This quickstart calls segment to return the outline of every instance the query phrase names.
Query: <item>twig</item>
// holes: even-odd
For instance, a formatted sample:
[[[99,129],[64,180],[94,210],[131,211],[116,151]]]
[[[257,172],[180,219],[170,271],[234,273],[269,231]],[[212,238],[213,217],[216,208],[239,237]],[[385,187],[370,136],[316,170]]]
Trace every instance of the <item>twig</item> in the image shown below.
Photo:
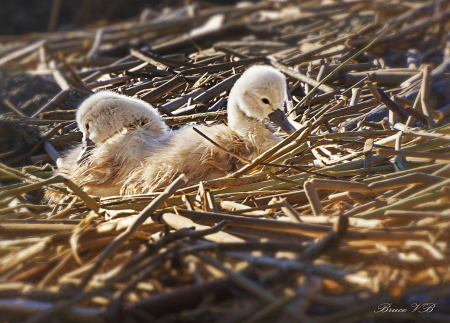
[[[246,66],[257,63],[263,62],[265,61],[265,57],[256,57],[254,58],[244,59],[237,61],[226,63],[207,66],[190,69],[185,70],[179,73],[184,76],[186,76],[196,74],[203,74],[209,72],[214,72],[225,71],[229,70],[234,67],[245,66]]]
[[[380,149],[379,148],[378,153],[384,155],[390,155],[406,157],[427,158],[438,160],[450,160],[450,155],[438,153],[420,152],[413,151],[407,150],[394,150]]]
[[[65,89],[60,92],[55,96],[46,104],[40,109],[34,113],[31,117],[34,118],[36,117],[43,112],[48,110],[51,109],[58,104],[66,97],[69,92],[69,89]]]
[[[323,211],[319,196],[317,193],[315,186],[312,182],[308,181],[304,183],[304,189],[310,203],[310,204],[315,216],[317,216],[322,215]]]
[[[81,282],[79,288],[82,289],[87,285],[92,276],[107,258],[113,252],[131,236],[146,219],[152,215],[155,210],[159,208],[161,204],[162,204],[182,185],[185,180],[185,175],[180,175],[171,185],[166,188],[164,192],[157,197],[145,208],[128,228],[121,234],[117,236],[114,240],[103,252],[100,257],[95,263],[93,267],[86,273]]]
[[[222,147],[213,140],[204,134],[199,130],[197,128],[193,127],[192,129],[201,136],[212,144],[216,147],[224,151],[230,155],[246,163],[250,163],[252,161],[235,154],[232,152]]]
[[[349,219],[345,216],[339,216],[337,221],[333,224],[333,230],[331,231],[324,237],[318,241],[311,242],[309,246],[303,251],[300,257],[300,261],[312,261],[320,256],[323,252],[329,248],[337,248],[338,244],[343,238],[347,230],[349,225]]]
[[[184,84],[185,84],[186,81],[183,76],[177,75],[162,85],[145,94],[140,98],[143,100],[149,102],[154,102],[158,100],[166,94]]]
[[[399,24],[399,21],[398,21],[394,23],[388,28],[374,39],[367,45],[343,62],[324,78],[320,81],[318,85],[313,88],[294,108],[294,110],[295,110],[313,94],[319,87],[319,86],[323,84],[337,72],[344,66],[351,61],[373,46],[380,38]]]

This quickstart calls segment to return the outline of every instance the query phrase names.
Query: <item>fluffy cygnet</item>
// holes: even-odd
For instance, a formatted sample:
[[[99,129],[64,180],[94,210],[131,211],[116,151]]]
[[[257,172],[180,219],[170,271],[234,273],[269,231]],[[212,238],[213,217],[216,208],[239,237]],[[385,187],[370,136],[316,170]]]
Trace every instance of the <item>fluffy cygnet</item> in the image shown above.
[[[168,129],[164,122],[162,121],[158,112],[147,103],[141,100],[130,98],[113,92],[103,91],[93,95],[83,102],[78,109],[76,115],[76,120],[80,129],[83,134],[83,145],[86,147],[92,144],[99,144],[104,142],[109,139],[114,135],[131,126],[147,124],[147,128],[151,130],[148,135],[153,138],[158,137],[166,133]]]
[[[140,164],[143,150],[145,151],[148,142],[168,133],[169,129],[162,120],[157,110],[144,101],[127,97],[113,92],[103,91],[91,96],[80,105],[76,114],[76,119],[79,127],[83,134],[83,140],[82,145],[76,147],[66,155],[63,159],[58,173],[70,178],[78,184],[84,186],[90,194],[99,195],[114,195],[119,193],[121,184],[132,170]]]
[[[264,151],[274,145],[272,143],[282,141],[279,137],[273,135],[262,122],[269,119],[279,126],[287,133],[291,133],[294,129],[286,117],[283,112],[286,92],[286,80],[283,74],[276,69],[269,66],[260,65],[249,68],[237,81],[230,92],[228,103],[228,126],[241,137],[249,141],[259,149]]]
[[[83,133],[85,146],[90,139],[96,145],[87,157],[83,157],[80,166],[75,161],[82,148],[74,149],[63,161],[64,165],[60,171],[85,189],[91,194],[98,195],[134,194],[151,192],[169,183],[180,174],[185,174],[189,185],[226,175],[241,168],[243,163],[215,146],[195,132],[191,126],[184,126],[179,130],[169,132],[156,111],[144,102],[108,92],[102,92],[92,96],[81,105],[77,113],[77,121]],[[195,127],[224,148],[244,158],[252,159],[282,140],[265,127],[264,122],[270,119],[288,133],[294,130],[283,113],[286,85],[285,76],[270,66],[253,66],[246,71],[235,84],[230,93],[228,104],[228,126],[221,124],[209,126],[205,125]],[[141,120],[145,125],[132,130],[122,130],[136,123]]]
[[[265,127],[264,122],[269,118],[289,134],[294,131],[283,112],[286,89],[286,83],[284,75],[274,68],[267,66],[253,66],[242,75],[231,90],[228,102],[228,125],[196,126],[196,128],[216,142],[222,147],[244,158],[252,159],[268,149],[281,140]],[[193,185],[200,181],[213,179],[235,171],[243,166],[242,162],[216,147],[193,131],[192,126],[186,126],[157,139],[154,144],[148,147],[142,166],[138,168],[129,176],[122,189],[121,194],[133,194],[151,192],[169,183],[180,174],[185,174],[188,180],[187,185]]]

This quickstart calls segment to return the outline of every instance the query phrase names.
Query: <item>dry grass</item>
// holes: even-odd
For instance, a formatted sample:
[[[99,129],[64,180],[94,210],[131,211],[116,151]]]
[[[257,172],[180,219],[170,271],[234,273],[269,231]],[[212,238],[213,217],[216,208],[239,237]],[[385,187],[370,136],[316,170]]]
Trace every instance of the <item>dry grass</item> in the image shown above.
[[[195,5],[152,17],[144,15],[135,21],[70,32],[22,36],[17,42],[20,47],[0,57],[0,67],[53,74],[62,91],[29,118],[12,106],[3,119],[14,124],[51,127],[34,147],[24,155],[14,151],[0,155],[0,321],[5,322],[43,322],[52,317],[59,322],[143,322],[363,322],[414,321],[449,322],[448,307],[450,256],[447,243],[450,238],[450,154],[450,106],[441,92],[447,90],[449,2],[332,1],[322,5],[311,2],[297,4],[260,2],[236,8],[224,6],[205,8]],[[64,177],[50,177],[62,150],[82,136],[73,124],[74,110],[60,110],[58,104],[73,87],[86,92],[105,88],[132,96],[136,95],[158,107],[171,127],[194,122],[222,122],[226,117],[226,96],[241,72],[253,64],[269,63],[287,75],[290,95],[286,105],[291,117],[303,126],[285,140],[227,177],[184,188],[182,176],[161,192],[132,196],[92,197]],[[41,189],[57,191],[68,196],[58,204],[27,202],[26,193],[35,196]],[[117,51],[125,43],[131,49],[129,55],[114,59],[101,53]],[[407,312],[379,312],[383,302]]]

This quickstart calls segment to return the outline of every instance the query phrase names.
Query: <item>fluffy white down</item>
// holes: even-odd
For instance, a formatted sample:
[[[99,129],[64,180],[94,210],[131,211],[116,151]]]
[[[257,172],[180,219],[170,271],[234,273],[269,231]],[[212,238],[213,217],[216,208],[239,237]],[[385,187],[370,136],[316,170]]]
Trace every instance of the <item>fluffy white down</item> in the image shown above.
[[[140,165],[143,151],[147,149],[149,141],[168,133],[169,129],[162,120],[157,110],[142,100],[134,99],[108,91],[102,91],[93,95],[82,103],[77,111],[77,122],[83,134],[83,142],[89,137],[96,145],[92,150],[87,161],[80,165],[76,163],[77,158],[82,149],[81,144],[75,147],[64,156],[58,173],[70,178],[76,183],[84,187],[90,194],[107,196],[119,194],[121,186],[130,172]],[[85,125],[89,124],[88,130]]]
[[[231,105],[236,105],[250,118],[264,119],[276,109],[283,110],[286,92],[286,81],[284,75],[273,67],[262,65],[257,65],[249,68],[237,81],[230,92],[229,101]],[[243,120],[232,120],[241,125]],[[263,102],[263,99],[266,99],[268,103]]]
[[[97,144],[92,152],[88,163],[78,166],[74,161],[82,147],[76,147],[63,160],[64,167],[59,171],[73,180],[93,195],[137,194],[151,192],[168,184],[180,174],[184,173],[188,179],[187,185],[197,184],[199,181],[213,179],[235,171],[243,166],[241,162],[210,143],[192,130],[192,126],[185,126],[175,131],[168,131],[155,110],[146,108],[145,103],[115,94],[103,96],[95,94],[81,105],[77,115],[80,128]],[[283,108],[286,90],[285,77],[277,70],[268,66],[255,66],[248,69],[235,84],[230,93],[228,104],[228,125],[197,126],[195,127],[226,149],[251,160],[281,140],[270,132],[263,123],[274,110]],[[135,124],[135,120],[145,116],[147,124],[132,130],[123,130],[117,134],[117,128],[123,129],[127,124]],[[84,126],[89,123],[89,130]]]
[[[159,113],[150,105],[144,101],[132,98],[109,91],[101,91],[91,96],[80,105],[76,113],[76,121],[85,138],[84,139],[88,138],[95,143],[102,143],[117,133],[123,130],[124,127],[147,123],[152,123],[151,126],[156,135],[162,135],[169,129],[161,119]]]
[[[177,131],[173,131],[166,136],[156,139],[153,144],[149,146],[143,159],[141,166],[135,169],[126,180],[120,193],[125,195],[151,192],[166,185],[181,174],[185,174],[188,181],[187,185],[193,185],[203,180],[208,180],[220,177],[237,170],[242,167],[242,163],[222,150],[217,148],[194,131],[191,126],[186,126]],[[252,158],[261,152],[257,147],[240,137],[224,124],[211,126],[202,125],[195,127],[224,148],[246,158]]]
[[[228,103],[228,127],[223,125],[203,126],[195,127],[215,141],[224,148],[248,159],[253,159],[282,139],[272,134],[262,122],[276,109],[283,109],[286,90],[286,83],[284,75],[274,68],[267,66],[253,66],[243,73],[230,92]],[[186,126],[181,129],[159,138],[149,148],[141,166],[131,173],[124,185],[121,194],[134,194],[150,192],[169,183],[180,174],[185,174],[188,180],[187,185],[194,185],[200,181],[213,179],[235,171],[242,167],[243,163],[216,147],[193,131],[191,126]]]
[[[269,114],[278,109],[282,110],[284,105],[286,90],[286,81],[284,75],[273,67],[261,65],[257,65],[249,68],[237,81],[230,92],[228,103],[228,126],[241,137],[246,138],[252,141],[254,145],[260,146],[279,141],[279,138],[275,136],[261,122],[267,120]],[[268,103],[264,103],[262,99],[266,99]]]

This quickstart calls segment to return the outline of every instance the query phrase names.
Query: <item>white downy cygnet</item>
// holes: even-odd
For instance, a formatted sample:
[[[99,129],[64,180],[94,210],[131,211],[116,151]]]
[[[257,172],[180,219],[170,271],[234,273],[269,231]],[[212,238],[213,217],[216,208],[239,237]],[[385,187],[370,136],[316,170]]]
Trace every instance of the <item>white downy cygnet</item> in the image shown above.
[[[284,75],[274,68],[267,66],[253,66],[244,73],[235,84],[230,93],[228,101],[228,125],[196,126],[197,129],[227,150],[247,159],[252,159],[282,140],[265,127],[263,122],[270,119],[287,132],[291,133],[295,130],[288,121],[283,111],[286,89],[286,81]],[[187,185],[197,184],[201,181],[217,178],[228,174],[237,170],[243,166],[242,162],[215,146],[195,132],[192,126],[185,126],[179,130],[171,132],[167,135],[159,138],[147,150],[141,166],[132,172],[122,188],[121,194],[134,194],[151,192],[169,183],[180,174],[185,174],[188,180]]]
[[[144,102],[109,92],[101,92],[86,100],[77,111],[77,122],[84,135],[83,140],[85,147],[90,139],[95,145],[86,158],[85,152],[81,154],[81,165],[75,163],[82,147],[75,149],[64,158],[60,173],[69,177],[91,194],[107,196],[120,193],[126,195],[151,192],[168,184],[180,174],[185,174],[188,180],[187,185],[224,176],[239,169],[243,163],[223,150],[216,147],[193,130],[193,126],[185,126],[175,131],[168,131],[157,112]],[[288,133],[294,131],[283,112],[286,89],[286,81],[284,75],[274,68],[267,66],[253,66],[243,73],[230,92],[228,103],[228,126],[220,124],[210,126],[201,125],[196,128],[227,150],[247,159],[252,159],[282,140],[265,127],[264,122],[270,119]],[[132,130],[122,130],[141,121],[144,125]]]
[[[168,128],[162,120],[158,112],[150,105],[144,101],[132,98],[108,91],[102,91],[93,95],[83,102],[78,109],[76,115],[76,120],[80,130],[83,134],[83,144],[87,145],[91,142],[95,144],[103,143],[114,135],[120,132],[125,128],[145,124],[148,131],[147,135],[151,138],[159,137],[167,132]]]
[[[58,173],[68,177],[94,195],[114,195],[120,192],[121,184],[132,170],[140,164],[143,150],[144,152],[149,142],[168,133],[169,129],[162,120],[157,110],[147,103],[141,100],[132,98],[109,91],[101,91],[91,96],[80,105],[76,113],[76,119],[83,136],[82,145],[76,147],[67,154],[62,160]]]

